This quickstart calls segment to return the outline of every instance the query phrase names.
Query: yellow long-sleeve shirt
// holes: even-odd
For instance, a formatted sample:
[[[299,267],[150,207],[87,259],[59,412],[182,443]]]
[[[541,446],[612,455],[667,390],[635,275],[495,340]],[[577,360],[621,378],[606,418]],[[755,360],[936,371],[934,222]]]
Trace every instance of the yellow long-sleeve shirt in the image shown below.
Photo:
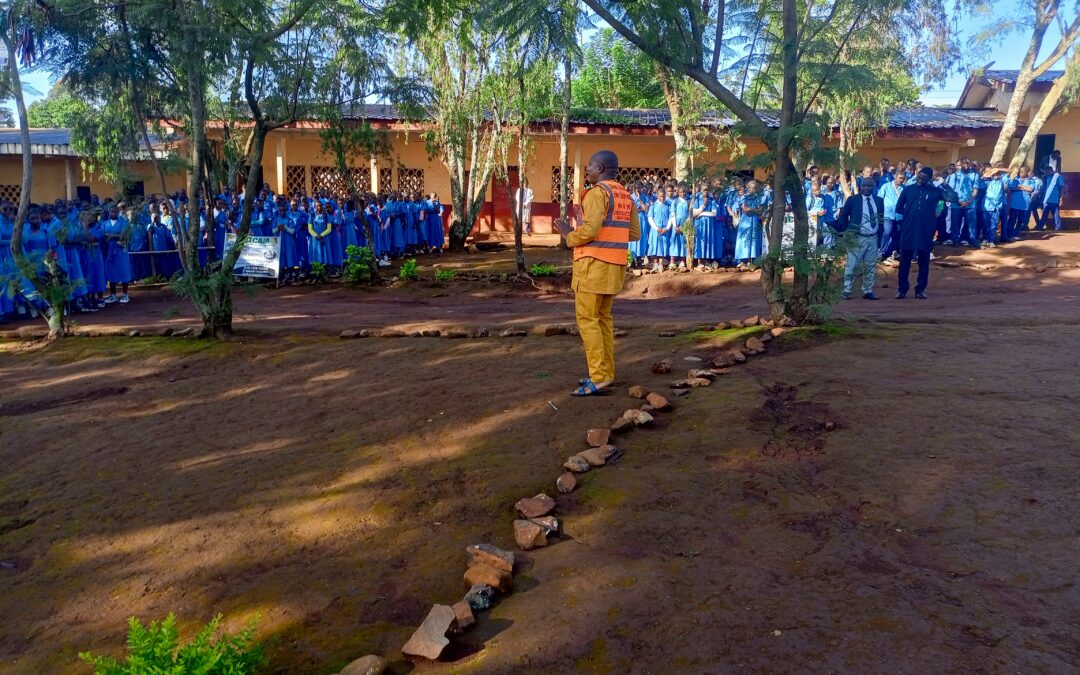
[[[616,265],[590,257],[583,257],[573,263],[572,290],[590,293],[615,295],[621,291],[625,280],[626,265]],[[585,195],[582,201],[583,220],[580,226],[566,237],[568,247],[573,248],[584,245],[594,240],[598,236],[608,211],[609,201],[607,192],[602,189],[590,189]],[[640,239],[641,233],[637,210],[632,209],[630,219],[629,241],[636,241]]]

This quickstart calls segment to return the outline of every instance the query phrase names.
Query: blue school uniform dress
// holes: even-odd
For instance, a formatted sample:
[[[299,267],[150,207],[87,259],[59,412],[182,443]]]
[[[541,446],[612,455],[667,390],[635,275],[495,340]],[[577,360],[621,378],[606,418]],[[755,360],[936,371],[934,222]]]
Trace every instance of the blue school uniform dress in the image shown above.
[[[342,222],[342,250],[343,258],[347,256],[348,246],[361,246],[361,237],[357,225],[357,213],[353,210],[349,209],[338,212]]]
[[[280,246],[279,256],[281,269],[288,270],[298,267],[298,259],[296,247],[296,235],[292,220],[287,212],[275,213],[270,222],[271,236],[279,236]]]
[[[648,222],[648,205],[644,196],[637,193],[631,195],[634,206],[638,213],[641,232],[640,238],[636,241],[629,244],[629,249],[635,258],[645,258],[648,254],[648,241],[650,236],[651,228]]]
[[[374,254],[378,259],[386,253],[385,240],[385,234],[383,230],[378,207],[374,204],[369,204],[360,215],[370,232],[372,238],[370,245]]]
[[[176,243],[172,236],[170,229],[172,217],[164,214],[157,223],[152,221],[148,228],[148,237],[153,248],[154,264],[158,275],[170,280],[177,270],[179,265],[179,258],[177,253],[170,253],[166,252],[176,248]]]
[[[107,283],[105,277],[105,272],[103,248],[104,235],[101,221],[97,221],[89,229],[89,239],[85,251],[83,262],[84,273],[87,283],[88,292],[94,294],[103,294],[107,288]]]
[[[329,242],[329,264],[334,267],[341,267],[343,263],[343,245],[342,222],[340,217],[340,213],[336,212],[327,216],[327,222],[331,228],[330,232],[330,236],[325,240]]]
[[[229,215],[227,211],[216,211],[214,217],[213,244],[216,257],[219,259],[223,258],[224,250],[224,244],[228,226],[229,219]]]
[[[741,214],[736,233],[735,259],[739,261],[751,261],[759,257],[762,253],[762,236],[763,230],[761,216],[757,213],[764,205],[765,196],[761,195],[744,195],[737,200],[736,206]],[[741,211],[744,205],[754,210],[750,212]]]
[[[295,249],[297,257],[297,266],[302,270],[306,270],[310,269],[309,245],[310,234],[308,229],[310,218],[308,212],[302,209],[297,211],[292,212],[290,216],[292,223],[292,227],[295,233]]]
[[[445,235],[443,221],[443,205],[439,202],[435,200],[427,200],[425,209],[426,213],[428,245],[438,250],[442,249],[445,243]]]
[[[1017,238],[1020,233],[1027,229],[1034,195],[1038,188],[1038,180],[1030,176],[1023,179],[1015,178],[1010,181],[1009,210],[1008,224],[1009,228],[1009,238]],[[1019,191],[1019,187],[1028,187],[1032,192]]]
[[[392,258],[401,257],[405,250],[406,244],[404,228],[403,203],[392,201],[386,202],[386,213],[389,220],[389,236],[388,243]]]
[[[706,193],[700,193],[694,199],[694,209],[704,208],[704,213],[695,219],[695,250],[694,255],[696,259],[707,261],[718,261],[723,256],[723,232],[717,218],[717,205],[714,199]]]
[[[15,272],[15,267],[11,257],[10,248],[15,224],[7,216],[0,215],[0,319],[15,312],[14,297],[14,291],[18,286],[18,277]]]
[[[650,228],[649,232],[648,257],[669,257],[671,231],[661,232],[667,225],[671,213],[669,204],[666,200],[662,202],[658,200],[649,208]]]
[[[315,235],[328,235],[332,229],[331,223],[325,214],[314,214],[309,225],[309,234],[308,255],[310,263],[318,263],[326,265],[331,264],[330,238],[326,236],[319,238]]]
[[[151,276],[151,269],[149,255],[143,252],[149,251],[148,236],[146,230],[146,225],[149,221],[149,213],[140,213],[132,225],[128,249],[129,253],[135,253],[135,255],[129,255],[133,280],[140,280]]]
[[[403,229],[404,239],[404,247],[407,249],[415,247],[418,243],[417,233],[415,227],[414,215],[409,202],[399,202],[397,206],[397,213]]]
[[[118,240],[127,226],[125,219],[121,218],[116,220],[107,220],[102,222],[102,232],[105,238],[103,245],[105,252],[105,279],[111,283],[128,283],[132,281],[130,259],[126,247]]]
[[[29,223],[24,223],[22,235],[22,246],[24,254],[32,265],[39,276],[45,273],[46,268],[44,261],[45,257],[54,244],[44,225],[40,226],[37,230],[32,229]]]
[[[984,242],[998,243],[998,227],[1005,204],[1005,200],[1007,189],[1007,176],[1001,176],[984,182],[985,187],[982,191],[982,207],[984,219],[982,235]],[[1002,230],[1001,239],[1008,239],[1007,225]]]
[[[675,258],[685,258],[687,253],[686,239],[681,229],[683,223],[689,218],[690,210],[690,201],[677,196],[673,201],[671,209],[674,219],[669,246],[669,256]]]
[[[54,217],[45,228],[48,237],[54,245],[58,265],[65,273],[69,282],[74,285],[71,293],[67,300],[73,300],[86,294],[85,283],[81,262],[75,242],[68,243],[69,234],[73,234],[69,229],[67,222]]]

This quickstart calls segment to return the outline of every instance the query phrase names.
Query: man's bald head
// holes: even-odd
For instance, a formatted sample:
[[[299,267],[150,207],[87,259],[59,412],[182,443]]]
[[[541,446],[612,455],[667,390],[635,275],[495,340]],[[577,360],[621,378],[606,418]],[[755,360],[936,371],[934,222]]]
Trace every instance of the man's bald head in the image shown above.
[[[590,159],[585,172],[587,181],[594,185],[605,180],[612,180],[616,179],[618,168],[618,159],[616,153],[606,150],[602,150],[594,154]]]

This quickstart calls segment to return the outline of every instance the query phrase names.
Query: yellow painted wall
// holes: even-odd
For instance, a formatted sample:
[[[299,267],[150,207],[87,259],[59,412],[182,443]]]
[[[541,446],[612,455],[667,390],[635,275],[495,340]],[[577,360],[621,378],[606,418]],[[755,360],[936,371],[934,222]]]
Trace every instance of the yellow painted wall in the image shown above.
[[[116,196],[119,191],[117,187],[83,171],[78,157],[60,157],[46,156],[35,158],[33,164],[33,179],[30,200],[35,203],[51,202],[58,198],[68,198],[66,163],[70,162],[74,180],[72,194],[77,194],[75,187],[88,186],[92,193],[104,198]],[[12,198],[22,181],[22,158],[17,155],[0,155],[0,194],[5,198]],[[159,191],[159,181],[151,163],[139,161],[130,163],[129,167],[139,180],[143,180],[146,193]],[[183,174],[166,175],[166,184],[170,192],[183,188],[185,179]]]

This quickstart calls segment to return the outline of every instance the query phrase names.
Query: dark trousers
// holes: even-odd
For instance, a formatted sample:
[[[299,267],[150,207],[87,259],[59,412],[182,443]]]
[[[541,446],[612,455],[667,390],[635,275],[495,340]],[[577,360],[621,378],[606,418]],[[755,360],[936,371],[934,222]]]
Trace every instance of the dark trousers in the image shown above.
[[[913,257],[917,258],[919,267],[915,292],[925,292],[928,282],[930,259],[930,251],[917,251],[910,249],[901,249],[898,274],[898,293],[906,295],[909,289],[909,278],[910,268]]]

